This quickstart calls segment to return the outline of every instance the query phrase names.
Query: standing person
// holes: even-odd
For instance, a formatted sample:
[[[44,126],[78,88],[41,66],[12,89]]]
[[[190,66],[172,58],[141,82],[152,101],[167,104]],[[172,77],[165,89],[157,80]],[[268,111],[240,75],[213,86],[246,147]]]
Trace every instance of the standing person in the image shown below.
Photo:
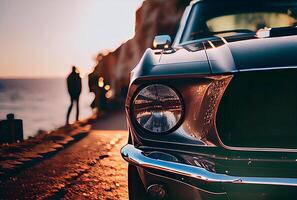
[[[76,102],[77,111],[76,114],[76,121],[78,121],[79,117],[79,97],[81,92],[82,86],[81,79],[78,70],[74,65],[72,68],[72,71],[67,78],[67,85],[69,96],[70,94],[71,103],[68,109],[67,115],[66,124],[69,124],[69,119],[70,115],[73,105],[74,102]]]

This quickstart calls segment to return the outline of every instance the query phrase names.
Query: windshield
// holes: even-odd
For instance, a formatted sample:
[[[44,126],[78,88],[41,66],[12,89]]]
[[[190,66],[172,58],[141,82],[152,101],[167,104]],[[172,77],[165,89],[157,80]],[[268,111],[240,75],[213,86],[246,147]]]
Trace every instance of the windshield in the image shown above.
[[[199,2],[194,5],[189,16],[185,29],[183,33],[181,42],[185,42],[219,35],[232,35],[250,33],[254,33],[258,30],[265,28],[297,26],[297,3],[296,1],[284,3],[285,2],[275,2],[261,1],[257,3],[254,1],[249,1],[237,3],[234,0],[232,3],[228,2]]]

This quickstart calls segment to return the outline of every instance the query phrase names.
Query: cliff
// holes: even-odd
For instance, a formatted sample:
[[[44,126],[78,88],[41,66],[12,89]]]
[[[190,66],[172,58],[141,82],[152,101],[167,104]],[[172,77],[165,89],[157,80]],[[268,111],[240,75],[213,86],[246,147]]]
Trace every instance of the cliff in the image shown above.
[[[124,94],[129,83],[129,72],[133,69],[140,59],[146,48],[151,47],[154,36],[162,34],[167,34],[174,38],[179,24],[180,19],[186,6],[189,4],[190,0],[146,0],[138,10],[137,9],[136,15],[135,36],[130,40],[123,44],[113,52],[111,52],[106,55],[99,54],[97,59],[98,63],[95,67],[93,72],[89,75],[90,81],[89,80],[90,90],[96,94],[96,90],[98,90],[98,78],[103,76],[105,84],[110,84],[113,90],[115,98],[126,95]]]

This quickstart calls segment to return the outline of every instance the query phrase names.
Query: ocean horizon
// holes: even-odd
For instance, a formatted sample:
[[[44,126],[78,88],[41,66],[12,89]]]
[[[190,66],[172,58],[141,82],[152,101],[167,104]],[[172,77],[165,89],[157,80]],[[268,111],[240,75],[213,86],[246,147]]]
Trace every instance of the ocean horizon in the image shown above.
[[[68,107],[70,103],[70,99],[67,90],[66,78],[0,78],[0,120],[6,119],[6,115],[9,113],[14,113],[16,118],[23,120],[24,134],[24,138],[26,139],[37,134],[39,130],[49,131],[57,128],[65,124]],[[94,94],[89,93],[88,82],[88,78],[82,78],[82,92],[80,98],[80,119],[86,118],[92,115],[92,110],[90,105],[94,98]],[[71,117],[71,122],[74,122],[76,109],[72,110]]]

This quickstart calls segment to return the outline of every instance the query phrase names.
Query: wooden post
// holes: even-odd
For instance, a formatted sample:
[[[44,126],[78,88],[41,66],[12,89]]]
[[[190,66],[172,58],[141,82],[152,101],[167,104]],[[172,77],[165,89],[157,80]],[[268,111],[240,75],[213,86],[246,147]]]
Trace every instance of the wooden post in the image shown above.
[[[0,143],[13,143],[18,141],[23,141],[23,124],[21,119],[15,119],[13,113],[9,113],[11,114],[7,114],[7,119],[5,120],[0,121]]]

